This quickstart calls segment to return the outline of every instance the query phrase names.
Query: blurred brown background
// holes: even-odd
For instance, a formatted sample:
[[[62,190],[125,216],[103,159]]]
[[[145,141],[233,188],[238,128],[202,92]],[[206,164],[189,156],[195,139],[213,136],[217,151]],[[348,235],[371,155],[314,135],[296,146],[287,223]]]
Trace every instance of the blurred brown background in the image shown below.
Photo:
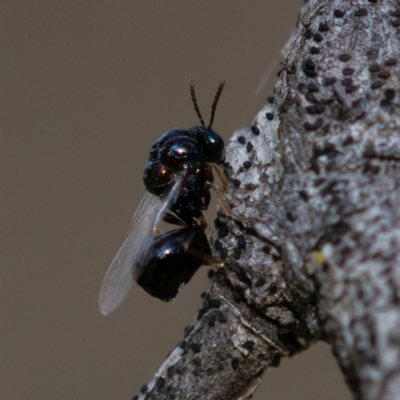
[[[162,1],[3,1],[0,14],[1,146],[1,245],[2,264],[0,272],[0,399],[80,399],[130,399],[150,379],[167,354],[182,337],[184,327],[191,323],[201,305],[200,293],[207,288],[206,268],[200,272],[173,304],[165,304],[150,297],[137,288],[117,311],[108,317],[100,315],[97,302],[99,289],[107,267],[122,243],[132,215],[144,193],[141,177],[150,145],[164,132],[174,127],[189,127],[198,124],[189,95],[188,77],[195,79],[199,104],[206,121],[219,80],[224,78],[227,83],[221,99],[214,126],[227,140],[235,129],[249,124],[272,90],[275,81],[280,51],[294,27],[301,0],[244,1],[240,0]],[[268,371],[254,399],[351,399],[328,346],[318,345],[302,355],[283,361],[279,368]],[[268,70],[273,72],[272,77],[258,95],[255,90]]]

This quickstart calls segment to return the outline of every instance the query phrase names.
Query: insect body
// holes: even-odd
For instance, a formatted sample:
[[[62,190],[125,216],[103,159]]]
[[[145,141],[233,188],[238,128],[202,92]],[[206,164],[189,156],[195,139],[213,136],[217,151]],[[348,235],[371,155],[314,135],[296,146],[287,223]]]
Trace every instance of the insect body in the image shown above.
[[[224,159],[224,143],[218,133],[211,129],[218,100],[225,83],[221,81],[213,103],[210,124],[206,127],[197,105],[194,90],[194,83],[190,79],[190,85],[193,104],[202,125],[187,129],[175,129],[167,132],[151,146],[148,163],[145,168],[143,178],[147,191],[133,218],[127,238],[108,269],[100,291],[99,302],[101,312],[105,315],[114,310],[123,300],[135,281],[151,295],[165,301],[171,301],[183,287],[189,281],[200,266],[213,258],[205,232],[206,224],[202,211],[208,208],[210,201],[210,188],[213,184],[212,164],[221,164]],[[181,227],[157,236],[157,227],[161,220]]]

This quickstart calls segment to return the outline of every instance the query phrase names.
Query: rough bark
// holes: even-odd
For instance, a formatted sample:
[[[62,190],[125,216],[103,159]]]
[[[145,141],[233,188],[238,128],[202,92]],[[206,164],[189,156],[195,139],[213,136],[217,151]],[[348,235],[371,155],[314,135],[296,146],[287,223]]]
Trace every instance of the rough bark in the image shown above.
[[[348,1],[310,0],[302,9],[297,28],[283,52],[282,67],[272,104],[268,103],[259,113],[252,128],[235,133],[227,146],[226,173],[233,183],[225,194],[234,214],[232,219],[219,215],[212,241],[217,254],[224,259],[230,274],[216,274],[198,320],[156,373],[154,380],[141,391],[140,399],[245,399],[255,390],[266,368],[278,366],[281,357],[295,354],[319,339],[331,343],[346,380],[356,399],[400,399],[400,176],[400,6],[397,0],[352,0]]]

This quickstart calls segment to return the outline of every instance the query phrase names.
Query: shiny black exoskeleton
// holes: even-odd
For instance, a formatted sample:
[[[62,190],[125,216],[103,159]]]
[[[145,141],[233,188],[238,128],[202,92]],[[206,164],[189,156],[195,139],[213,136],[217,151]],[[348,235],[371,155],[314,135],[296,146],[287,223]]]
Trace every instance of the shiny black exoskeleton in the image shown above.
[[[167,301],[174,299],[176,296],[190,280],[196,272],[200,266],[204,265],[204,260],[186,251],[186,243],[190,242],[189,248],[194,248],[197,252],[211,256],[211,252],[208,240],[204,232],[204,227],[198,226],[173,230],[159,236],[154,239],[154,246],[145,269],[142,274],[138,277],[137,282],[142,288],[152,296]]]
[[[170,206],[170,210],[176,214],[188,225],[193,225],[193,217],[199,219],[202,215],[202,211],[207,209],[211,198],[208,184],[213,181],[211,162],[218,165],[224,162],[224,143],[222,138],[211,128],[215,113],[216,106],[224,85],[224,80],[220,84],[212,108],[212,114],[210,124],[206,127],[196,102],[193,80],[191,80],[191,91],[193,103],[202,125],[187,129],[174,129],[163,134],[151,147],[148,161],[143,174],[143,178],[146,189],[151,193],[161,197],[172,187],[178,174],[185,174],[185,183],[182,188],[179,195]]]
[[[151,254],[148,259],[147,264],[137,282],[145,290],[153,296],[167,301],[173,299],[186,283],[188,283],[199,267],[205,263],[205,258],[213,259],[207,238],[204,232],[206,226],[202,211],[207,209],[211,199],[209,183],[213,182],[212,164],[222,164],[224,160],[224,143],[222,138],[211,128],[215,113],[216,106],[224,85],[224,80],[220,84],[212,108],[210,124],[206,127],[197,105],[194,90],[194,82],[190,80],[192,100],[196,111],[202,125],[187,129],[175,129],[167,132],[151,146],[148,163],[145,168],[143,178],[147,191],[162,198],[174,185],[178,176],[184,176],[183,184],[178,193],[169,206],[169,212],[162,218],[167,222],[187,227],[168,232],[155,238]]]
[[[215,264],[205,232],[206,224],[202,211],[208,208],[210,201],[210,187],[217,190],[213,183],[212,164],[221,164],[224,159],[224,144],[222,139],[212,128],[216,106],[225,82],[221,81],[213,103],[210,124],[206,127],[197,105],[194,90],[194,82],[190,80],[192,101],[202,126],[186,129],[174,129],[164,134],[151,148],[148,162],[143,177],[147,192],[135,213],[126,239],[111,263],[103,280],[99,296],[99,306],[102,313],[106,315],[113,311],[124,299],[135,281],[146,291],[153,296],[165,301],[172,300],[183,287],[192,277],[199,267],[205,263]],[[180,228],[156,236],[160,220],[180,226]],[[222,179],[221,173],[216,170]]]

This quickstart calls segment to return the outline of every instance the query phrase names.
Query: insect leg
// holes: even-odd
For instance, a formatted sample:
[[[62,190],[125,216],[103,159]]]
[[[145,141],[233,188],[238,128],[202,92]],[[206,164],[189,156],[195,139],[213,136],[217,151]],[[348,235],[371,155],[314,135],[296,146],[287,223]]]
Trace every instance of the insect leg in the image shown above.
[[[222,171],[220,169],[216,164],[212,164],[212,165],[214,169],[222,183],[225,188],[229,188],[230,186],[229,182],[226,178]]]
[[[222,193],[218,187],[217,185],[216,185],[212,182],[207,181],[206,184],[207,185],[214,190],[223,208],[226,215],[231,216],[232,216],[232,212]]]

